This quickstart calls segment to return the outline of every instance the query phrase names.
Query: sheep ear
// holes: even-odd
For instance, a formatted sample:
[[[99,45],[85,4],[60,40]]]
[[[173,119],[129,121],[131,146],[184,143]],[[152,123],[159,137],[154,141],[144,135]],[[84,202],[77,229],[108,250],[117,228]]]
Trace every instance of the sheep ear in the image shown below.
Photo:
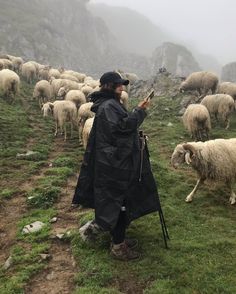
[[[190,152],[186,152],[185,157],[185,162],[189,165],[191,163]]]
[[[184,149],[184,150],[189,151],[191,156],[196,153],[196,149],[190,144],[187,143],[182,145]]]

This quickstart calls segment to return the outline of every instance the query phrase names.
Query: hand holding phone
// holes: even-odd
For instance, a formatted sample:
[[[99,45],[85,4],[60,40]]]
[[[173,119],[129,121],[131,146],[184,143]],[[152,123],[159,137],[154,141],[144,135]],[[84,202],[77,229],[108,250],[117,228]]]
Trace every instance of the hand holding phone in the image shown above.
[[[143,99],[145,100],[148,101],[146,100],[151,100],[154,96],[154,89],[152,89],[148,95],[146,95],[148,96]]]

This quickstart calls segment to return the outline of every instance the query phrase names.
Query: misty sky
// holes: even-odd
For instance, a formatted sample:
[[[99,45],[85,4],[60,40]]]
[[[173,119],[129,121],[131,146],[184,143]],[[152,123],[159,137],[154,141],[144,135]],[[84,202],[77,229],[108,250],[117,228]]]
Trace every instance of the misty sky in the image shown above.
[[[193,45],[202,53],[210,54],[217,58],[220,63],[224,64],[229,62],[236,61],[236,0],[90,0],[94,3],[102,2],[114,6],[125,6],[135,10],[145,15],[156,24],[171,33],[177,36],[177,38],[185,44],[189,43]]]

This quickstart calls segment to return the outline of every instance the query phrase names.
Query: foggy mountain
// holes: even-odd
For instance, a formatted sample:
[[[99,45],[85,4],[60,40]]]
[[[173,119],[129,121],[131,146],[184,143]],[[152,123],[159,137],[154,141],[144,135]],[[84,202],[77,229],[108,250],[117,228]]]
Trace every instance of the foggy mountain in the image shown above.
[[[89,4],[88,8],[92,11],[93,14],[103,19],[110,30],[116,38],[117,46],[121,47],[128,52],[131,52],[143,55],[151,56],[151,54],[155,48],[159,46],[165,41],[169,41],[173,39],[169,34],[163,31],[149,20],[147,17],[133,10],[126,7],[116,7],[107,5],[105,4],[99,3],[97,4]]]
[[[88,4],[88,0],[71,0],[69,1],[59,0],[12,0],[8,1],[0,0],[0,52],[23,57],[26,60],[34,60],[43,64],[49,64],[55,67],[64,66],[65,68],[77,70],[96,77],[100,76],[105,71],[116,69],[121,69],[128,72],[134,72],[142,78],[148,78],[158,69],[153,67],[153,63],[158,65],[163,61],[151,59],[155,48],[161,46],[161,43],[172,37],[156,26],[147,18],[136,12],[126,8],[122,8],[118,9],[113,7]],[[198,62],[196,60],[189,62],[188,69],[190,72],[196,69],[190,65]]]

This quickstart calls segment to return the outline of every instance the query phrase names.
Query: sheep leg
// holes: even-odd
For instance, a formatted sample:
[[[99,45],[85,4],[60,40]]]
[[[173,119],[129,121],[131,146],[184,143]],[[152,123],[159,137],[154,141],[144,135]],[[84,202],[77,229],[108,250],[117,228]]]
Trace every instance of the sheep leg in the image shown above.
[[[227,117],[225,117],[225,122],[226,126],[225,129],[227,130],[229,127],[230,123],[230,119]]]
[[[196,184],[194,188],[190,194],[186,197],[185,201],[188,202],[192,202],[193,198],[193,197],[195,193],[198,189],[200,185],[200,184],[204,183],[204,180],[206,179],[201,178],[199,179],[198,179]]]
[[[56,120],[55,128],[56,126],[54,136],[57,136],[58,130],[58,121]]]
[[[233,190],[233,186],[234,185],[230,184],[230,196],[229,201],[231,205],[235,204],[236,202],[236,196]]]
[[[66,122],[64,125],[64,141],[66,141],[67,137]]]

